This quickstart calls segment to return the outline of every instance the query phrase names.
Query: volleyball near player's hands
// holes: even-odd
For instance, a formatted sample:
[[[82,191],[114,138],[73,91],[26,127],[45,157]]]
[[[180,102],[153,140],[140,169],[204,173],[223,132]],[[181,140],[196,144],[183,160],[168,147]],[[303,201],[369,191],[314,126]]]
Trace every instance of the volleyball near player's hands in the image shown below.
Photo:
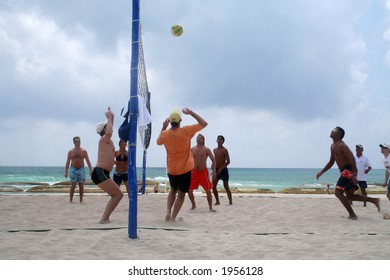
[[[176,36],[177,37],[181,36],[183,33],[183,27],[181,25],[177,24],[176,24],[171,27],[171,31],[172,35]]]

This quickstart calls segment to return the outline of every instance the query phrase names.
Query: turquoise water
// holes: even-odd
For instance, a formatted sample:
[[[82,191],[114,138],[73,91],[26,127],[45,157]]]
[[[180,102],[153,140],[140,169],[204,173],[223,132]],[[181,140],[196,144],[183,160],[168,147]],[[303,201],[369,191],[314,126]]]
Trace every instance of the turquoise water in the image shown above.
[[[257,188],[270,189],[274,191],[278,191],[285,188],[294,188],[314,187],[323,188],[328,184],[333,186],[339,175],[338,169],[331,169],[326,173],[317,181],[315,177],[320,168],[316,169],[312,168],[229,168],[230,179],[228,184],[233,188]],[[64,177],[64,167],[12,167],[0,166],[0,183],[12,186],[15,182],[44,183],[52,184],[69,180]],[[146,179],[163,183],[167,182],[166,169],[163,168],[150,167],[146,169]],[[384,177],[384,170],[380,169],[372,169],[368,175],[368,184],[382,184]],[[137,169],[138,179],[142,178],[142,172],[140,168]],[[27,189],[32,185],[18,185],[17,187]],[[87,179],[89,179],[89,172],[87,172]]]

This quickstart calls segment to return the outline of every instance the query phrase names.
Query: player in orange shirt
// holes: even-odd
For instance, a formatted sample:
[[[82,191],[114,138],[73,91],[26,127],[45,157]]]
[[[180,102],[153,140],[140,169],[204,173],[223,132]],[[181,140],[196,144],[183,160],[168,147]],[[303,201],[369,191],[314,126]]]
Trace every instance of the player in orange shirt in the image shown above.
[[[165,219],[165,221],[175,222],[178,214],[184,202],[185,195],[189,190],[191,179],[191,171],[194,166],[194,160],[191,151],[191,140],[195,133],[206,127],[208,123],[200,116],[188,108],[183,108],[182,113],[186,115],[191,115],[199,124],[190,125],[181,127],[180,124],[182,120],[180,111],[176,110],[172,111],[169,117],[163,123],[161,132],[157,139],[157,145],[164,145],[167,153],[167,168],[169,180],[171,188],[167,200],[167,209]],[[169,124],[171,124],[171,128],[167,129]]]

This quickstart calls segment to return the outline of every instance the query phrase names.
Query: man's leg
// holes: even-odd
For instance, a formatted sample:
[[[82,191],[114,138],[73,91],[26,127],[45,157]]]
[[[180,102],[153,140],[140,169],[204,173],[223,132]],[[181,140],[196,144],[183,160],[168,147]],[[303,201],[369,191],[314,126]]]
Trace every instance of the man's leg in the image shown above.
[[[80,203],[84,202],[83,201],[84,191],[84,184],[80,182],[79,183],[79,195]]]
[[[348,200],[353,201],[362,201],[374,203],[378,210],[379,213],[380,211],[380,199],[378,198],[374,198],[366,196],[361,195],[357,195],[355,194],[353,189],[349,189],[351,190],[346,191],[346,194],[348,198]]]
[[[176,218],[184,202],[185,198],[185,193],[179,190],[177,198],[173,206],[173,213],[172,211],[171,221],[174,222],[176,221]]]
[[[206,192],[207,200],[209,207],[209,212],[217,212],[213,209],[212,208],[212,197],[211,190],[207,190]]]
[[[357,220],[358,218],[354,212],[350,204],[350,199],[348,198],[344,195],[344,191],[340,189],[336,186],[335,191],[335,195],[340,201],[349,213],[349,217],[348,218],[353,220]],[[350,191],[352,190],[353,193],[353,189],[350,190]]]
[[[226,191],[229,201],[229,205],[232,205],[232,196],[229,186],[228,181],[223,181],[224,187]]]
[[[73,198],[76,186],[76,182],[71,182],[70,195],[70,200],[71,204],[73,202]]]
[[[218,180],[214,180],[216,181],[213,181],[213,188],[212,186],[214,196],[216,200],[216,201],[215,205],[219,205],[220,204],[219,199],[218,191],[217,188]]]
[[[362,195],[367,197],[367,195],[366,188],[362,187],[361,186],[361,191]],[[363,204],[364,207],[366,207],[366,201],[364,201]]]
[[[387,191],[386,195],[389,201],[390,201],[390,182],[389,180],[387,187]]]
[[[167,207],[165,221],[168,222],[171,220],[171,216],[173,204],[175,203],[177,190],[171,188],[167,198]]]
[[[114,181],[110,179],[107,180],[99,184],[99,187],[111,196],[111,198],[107,204],[106,208],[100,221],[101,224],[110,223],[110,222],[109,218],[111,214],[117,206],[122,198],[123,198],[123,193]]]
[[[191,202],[192,206],[190,210],[192,210],[196,209],[196,205],[194,196],[193,191],[194,190],[190,190],[188,193],[188,196]]]

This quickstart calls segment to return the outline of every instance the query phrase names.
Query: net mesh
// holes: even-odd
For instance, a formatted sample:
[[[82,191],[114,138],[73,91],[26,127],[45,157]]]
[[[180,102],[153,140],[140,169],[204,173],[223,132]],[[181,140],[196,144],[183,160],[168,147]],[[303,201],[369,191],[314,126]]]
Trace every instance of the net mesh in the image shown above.
[[[149,91],[147,80],[145,63],[144,59],[144,55],[142,41],[142,34],[140,31],[139,42],[139,50],[138,73],[138,95],[142,97],[149,112],[151,115],[151,111],[150,100],[151,95]],[[152,123],[148,124],[148,129],[140,133],[144,150],[146,150],[149,146],[151,137],[152,127]]]

